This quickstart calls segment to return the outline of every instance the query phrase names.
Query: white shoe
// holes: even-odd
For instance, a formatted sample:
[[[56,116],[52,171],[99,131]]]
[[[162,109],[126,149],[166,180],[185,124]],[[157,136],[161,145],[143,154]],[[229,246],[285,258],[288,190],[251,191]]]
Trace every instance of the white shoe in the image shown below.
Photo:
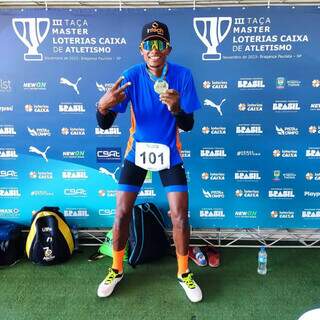
[[[123,273],[120,274],[116,269],[109,268],[107,276],[105,278],[100,284],[98,288],[97,293],[98,297],[102,297],[101,298],[110,296],[112,293],[116,285],[120,282],[123,277]]]
[[[190,272],[188,272],[178,277],[178,280],[183,289],[184,289],[187,296],[191,302],[200,302],[202,299],[202,292],[200,288],[197,284],[193,279],[193,274]]]

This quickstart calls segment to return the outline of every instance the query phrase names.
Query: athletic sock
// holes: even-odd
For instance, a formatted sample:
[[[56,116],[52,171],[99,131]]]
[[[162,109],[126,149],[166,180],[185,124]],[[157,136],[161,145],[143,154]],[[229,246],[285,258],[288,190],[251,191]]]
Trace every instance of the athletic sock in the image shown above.
[[[187,273],[189,269],[188,268],[188,255],[180,255],[177,253],[176,252],[177,257],[178,267],[178,276],[180,276],[185,273]]]
[[[113,249],[113,260],[112,269],[114,269],[118,270],[119,273],[122,273],[123,271],[123,260],[125,252],[125,249],[118,251],[117,251]]]

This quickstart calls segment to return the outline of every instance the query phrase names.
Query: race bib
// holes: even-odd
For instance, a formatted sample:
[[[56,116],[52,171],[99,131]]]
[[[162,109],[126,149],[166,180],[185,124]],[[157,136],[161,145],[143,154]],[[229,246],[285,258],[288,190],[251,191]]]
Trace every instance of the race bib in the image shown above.
[[[165,169],[170,169],[170,150],[168,146],[162,144],[154,143],[141,143],[137,142],[136,145],[135,160],[135,164],[140,167],[147,170],[152,171],[159,171]]]

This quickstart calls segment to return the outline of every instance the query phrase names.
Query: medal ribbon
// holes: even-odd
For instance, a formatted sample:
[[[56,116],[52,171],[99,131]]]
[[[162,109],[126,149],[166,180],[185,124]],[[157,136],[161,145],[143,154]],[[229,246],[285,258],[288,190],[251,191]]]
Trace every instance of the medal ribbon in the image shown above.
[[[162,81],[162,79],[163,81],[167,72],[167,65],[166,63],[163,69],[162,73],[160,77],[157,77],[151,73],[149,69],[146,67],[147,72],[152,81],[154,81],[154,82],[158,80]]]

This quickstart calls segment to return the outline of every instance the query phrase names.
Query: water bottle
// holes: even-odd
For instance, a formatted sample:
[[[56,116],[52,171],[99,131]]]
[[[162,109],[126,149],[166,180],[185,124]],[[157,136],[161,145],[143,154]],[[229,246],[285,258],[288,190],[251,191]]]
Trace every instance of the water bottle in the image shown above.
[[[263,246],[261,246],[258,255],[258,268],[257,270],[258,274],[262,275],[266,275],[267,271],[267,255],[266,248]]]
[[[73,225],[72,224],[71,229],[73,235],[74,241],[74,251],[78,251],[79,247],[79,241],[78,230],[77,225]]]
[[[199,264],[199,265],[204,266],[208,265],[207,264],[207,263],[206,259],[204,255],[199,247],[193,247],[193,252]]]

